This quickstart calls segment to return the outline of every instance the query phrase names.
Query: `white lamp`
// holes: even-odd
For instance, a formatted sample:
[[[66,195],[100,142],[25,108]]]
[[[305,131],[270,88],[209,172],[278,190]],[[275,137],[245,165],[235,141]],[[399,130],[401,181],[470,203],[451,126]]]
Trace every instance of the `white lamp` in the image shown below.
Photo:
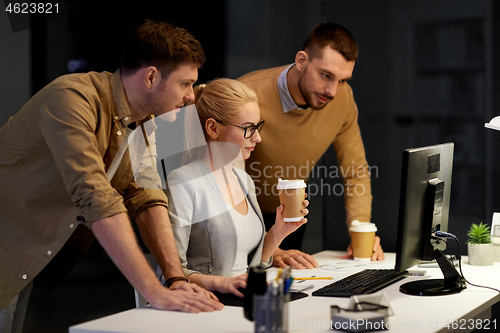
[[[500,131],[500,116],[495,116],[497,117],[492,118],[490,122],[489,123],[485,123],[485,127],[488,128]]]
[[[493,244],[493,251],[494,261],[500,261],[500,213],[494,212],[492,217],[491,236],[491,240]],[[497,117],[492,118],[489,123],[485,123],[485,127],[488,128],[500,131],[500,116],[495,116]]]
[[[490,238],[493,244],[493,253],[494,261],[500,261],[500,213],[494,211],[492,219],[491,234],[491,238]]]

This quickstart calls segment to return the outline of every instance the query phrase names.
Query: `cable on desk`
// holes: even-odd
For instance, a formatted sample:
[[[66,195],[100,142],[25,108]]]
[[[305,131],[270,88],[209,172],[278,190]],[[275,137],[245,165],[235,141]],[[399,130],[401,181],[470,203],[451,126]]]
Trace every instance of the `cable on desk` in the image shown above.
[[[445,232],[440,231],[436,231],[436,236],[446,238],[450,238],[454,239],[458,246],[459,265],[460,273],[467,284],[477,287],[482,288],[490,289],[500,293],[500,290],[497,289],[492,287],[477,285],[469,282],[465,277],[462,270],[461,261],[461,256],[460,243],[457,237],[453,234]],[[447,244],[446,240],[442,240]]]

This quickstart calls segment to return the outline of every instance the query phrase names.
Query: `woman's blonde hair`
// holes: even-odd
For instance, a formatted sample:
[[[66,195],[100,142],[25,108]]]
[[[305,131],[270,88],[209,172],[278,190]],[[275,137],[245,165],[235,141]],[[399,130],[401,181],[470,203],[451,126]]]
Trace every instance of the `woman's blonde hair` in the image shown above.
[[[224,123],[229,123],[240,115],[240,109],[248,103],[253,102],[257,103],[258,100],[255,91],[244,84],[236,80],[225,78],[220,78],[212,81],[206,84],[201,84],[195,88],[195,103],[202,127],[205,132],[205,123],[210,118],[221,121]]]
[[[258,99],[255,91],[241,82],[233,79],[224,78],[220,78],[211,81],[205,84],[201,84],[194,88],[195,98],[195,104],[199,120],[206,140],[207,138],[205,124],[208,119],[212,118],[227,124],[240,115],[242,107],[251,102],[257,103]],[[193,149],[188,139],[193,137],[193,128],[200,128],[194,123],[195,119],[188,119],[192,117],[186,117],[185,121],[186,129],[186,133],[192,133],[186,136],[186,142],[184,151],[187,153],[183,158],[183,164],[187,163],[201,157],[203,153],[198,149]]]

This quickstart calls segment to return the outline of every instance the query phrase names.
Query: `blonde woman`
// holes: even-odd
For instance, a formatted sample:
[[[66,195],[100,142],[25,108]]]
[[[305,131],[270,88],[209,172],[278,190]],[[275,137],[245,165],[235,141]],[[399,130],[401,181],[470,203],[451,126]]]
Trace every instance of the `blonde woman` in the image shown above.
[[[269,267],[272,262],[272,254],[286,236],[308,221],[304,218],[298,222],[284,222],[282,215],[282,206],[278,207],[275,225],[266,233],[261,212],[256,198],[254,182],[245,171],[237,167],[238,162],[248,158],[261,140],[259,133],[265,123],[260,118],[260,112],[255,92],[242,83],[232,79],[218,79],[197,87],[195,103],[198,119],[185,121],[192,129],[200,128],[207,144],[202,148],[186,148],[190,163],[171,172],[167,178],[168,182],[169,213],[182,265],[189,280],[208,290],[234,294],[243,297],[238,288],[245,288],[248,267]],[[307,214],[308,201],[305,199],[303,212]]]

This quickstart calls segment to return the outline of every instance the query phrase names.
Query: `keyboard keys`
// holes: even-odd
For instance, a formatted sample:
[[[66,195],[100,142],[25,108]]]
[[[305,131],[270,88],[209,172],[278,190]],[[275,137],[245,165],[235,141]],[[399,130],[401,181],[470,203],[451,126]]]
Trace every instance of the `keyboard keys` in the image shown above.
[[[392,269],[366,269],[357,273],[356,273],[334,282],[312,293],[313,296],[347,297],[352,295],[373,293],[405,277],[407,272],[398,273]]]

